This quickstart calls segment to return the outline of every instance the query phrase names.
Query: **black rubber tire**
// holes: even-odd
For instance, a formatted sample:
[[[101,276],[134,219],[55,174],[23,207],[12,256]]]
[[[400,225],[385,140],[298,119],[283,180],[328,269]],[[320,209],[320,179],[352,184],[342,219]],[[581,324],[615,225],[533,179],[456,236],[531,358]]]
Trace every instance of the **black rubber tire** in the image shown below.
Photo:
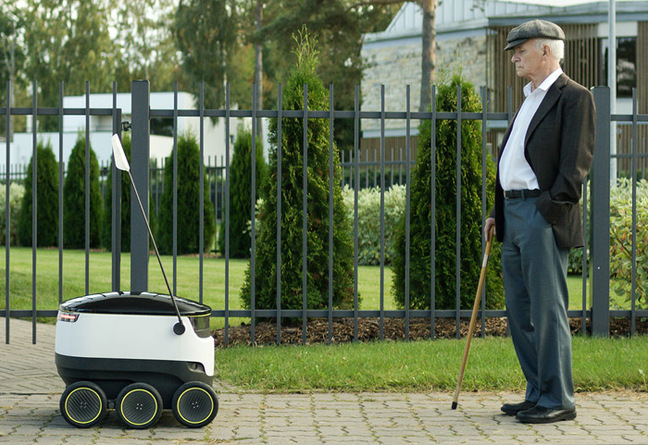
[[[78,428],[89,428],[101,421],[105,417],[107,410],[107,399],[105,393],[97,384],[87,381],[80,381],[74,383],[66,388],[61,397],[59,406],[62,416],[69,424]]]
[[[146,429],[156,424],[162,415],[163,403],[161,395],[153,386],[143,383],[133,383],[122,389],[117,398],[115,408],[119,419],[128,427],[136,429]]]
[[[175,391],[172,401],[172,411],[176,419],[182,424],[191,428],[199,428],[211,423],[216,416],[218,411],[218,400],[215,392],[211,386],[199,381],[186,382]]]

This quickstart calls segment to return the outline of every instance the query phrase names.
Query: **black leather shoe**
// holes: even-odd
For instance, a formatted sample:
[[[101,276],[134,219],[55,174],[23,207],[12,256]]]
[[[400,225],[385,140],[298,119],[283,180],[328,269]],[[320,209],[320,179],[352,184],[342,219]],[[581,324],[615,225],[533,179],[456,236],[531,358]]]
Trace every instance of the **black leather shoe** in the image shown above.
[[[501,407],[501,411],[507,415],[516,416],[519,412],[523,411],[528,410],[535,407],[537,403],[524,400],[526,401],[519,403],[506,403]]]
[[[520,411],[516,416],[517,420],[523,423],[543,424],[561,421],[572,420],[576,418],[576,412],[575,408],[567,409],[553,409],[540,406],[535,406],[535,407],[525,411]]]

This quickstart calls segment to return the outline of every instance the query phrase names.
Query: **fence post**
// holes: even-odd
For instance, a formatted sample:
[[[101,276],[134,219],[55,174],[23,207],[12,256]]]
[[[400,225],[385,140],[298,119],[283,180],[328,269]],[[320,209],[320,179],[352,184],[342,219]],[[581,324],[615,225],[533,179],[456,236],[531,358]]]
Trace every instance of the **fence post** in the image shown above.
[[[610,222],[610,127],[611,120],[610,105],[610,87],[592,87],[596,109],[596,136],[593,162],[591,172],[591,255],[592,270],[590,287],[592,299],[591,315],[592,319],[592,334],[596,336],[609,337],[609,300],[610,276],[609,272],[610,246],[609,226]]]
[[[131,110],[132,114],[131,121],[132,136],[131,141],[131,170],[134,182],[140,196],[145,211],[148,217],[149,205],[149,172],[150,142],[149,133],[150,129],[149,108],[150,98],[149,81],[132,81]],[[148,290],[148,275],[149,237],[146,225],[136,199],[131,199],[131,290],[135,292],[143,292]]]
[[[112,184],[107,185],[112,188],[112,200],[111,204],[112,214],[111,248],[112,254],[112,291],[121,291],[121,278],[120,274],[121,270],[121,172],[112,162]],[[113,133],[118,133],[122,137],[121,126],[121,109],[116,109],[116,100],[114,100],[113,105],[114,114]]]

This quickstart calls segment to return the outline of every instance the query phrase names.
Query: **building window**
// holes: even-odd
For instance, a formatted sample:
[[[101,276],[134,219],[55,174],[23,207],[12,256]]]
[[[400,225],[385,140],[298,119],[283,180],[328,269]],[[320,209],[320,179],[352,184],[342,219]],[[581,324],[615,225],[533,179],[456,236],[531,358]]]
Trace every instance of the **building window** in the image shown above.
[[[617,88],[617,97],[622,98],[632,98],[632,91],[636,86],[636,37],[617,37],[617,72],[616,76]],[[601,74],[600,78],[603,85],[607,86],[608,64],[608,39],[600,39],[601,57]]]

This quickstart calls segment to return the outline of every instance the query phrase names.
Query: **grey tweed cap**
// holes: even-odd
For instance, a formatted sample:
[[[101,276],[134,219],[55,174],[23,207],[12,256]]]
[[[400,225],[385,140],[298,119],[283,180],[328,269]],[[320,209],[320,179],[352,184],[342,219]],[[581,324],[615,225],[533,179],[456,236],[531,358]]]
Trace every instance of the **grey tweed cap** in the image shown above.
[[[512,29],[507,36],[508,45],[504,48],[504,52],[510,50],[523,43],[528,39],[539,38],[558,40],[565,40],[565,35],[562,29],[554,23],[548,21],[536,19],[531,21],[526,22]]]

